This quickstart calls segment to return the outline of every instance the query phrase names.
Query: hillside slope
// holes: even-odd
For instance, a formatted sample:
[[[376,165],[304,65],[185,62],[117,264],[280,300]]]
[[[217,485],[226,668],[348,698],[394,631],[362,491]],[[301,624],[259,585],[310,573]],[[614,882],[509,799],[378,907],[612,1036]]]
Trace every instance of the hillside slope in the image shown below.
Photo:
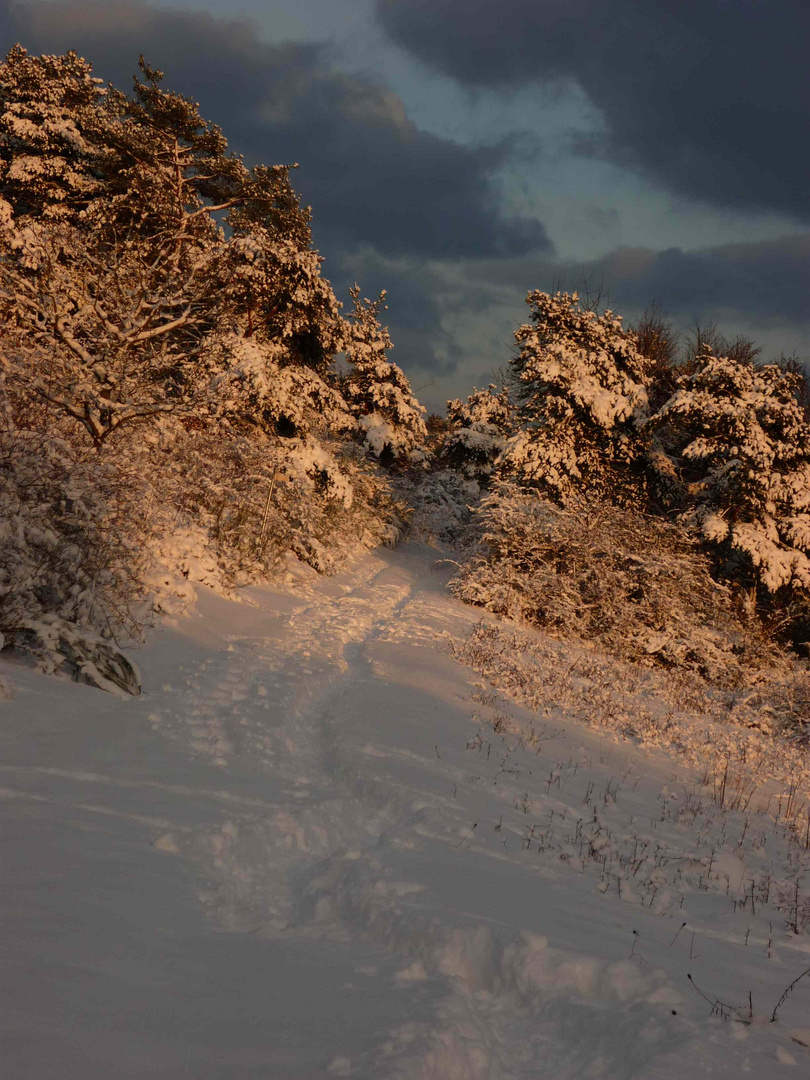
[[[335,579],[308,577],[278,588],[250,589],[246,604],[202,594],[196,613],[156,634],[139,656],[147,690],[141,698],[122,700],[2,662],[15,697],[0,705],[4,962],[3,1061],[8,1080],[112,1078],[401,1078],[479,1080],[550,1076],[560,1079],[802,1076],[810,1060],[810,977],[800,982],[768,1024],[781,993],[810,963],[808,845],[757,807],[769,794],[737,778],[745,799],[728,797],[682,760],[577,722],[566,702],[549,700],[538,716],[498,694],[455,656],[481,618],[446,595],[447,567],[437,549],[407,547],[365,555]],[[688,974],[706,995],[742,1009],[725,1020],[689,985]],[[571,671],[576,649],[546,650]]]

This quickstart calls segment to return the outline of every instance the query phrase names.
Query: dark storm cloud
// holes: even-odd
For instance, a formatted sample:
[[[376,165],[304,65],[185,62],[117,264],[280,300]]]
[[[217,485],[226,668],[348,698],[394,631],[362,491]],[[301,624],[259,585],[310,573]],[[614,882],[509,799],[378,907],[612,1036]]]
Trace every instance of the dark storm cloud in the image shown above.
[[[671,311],[685,317],[699,318],[713,317],[714,313],[729,312],[750,325],[810,329],[810,309],[807,303],[807,284],[810,279],[810,235],[799,235],[757,243],[733,244],[690,252],[672,249],[657,253],[617,252],[603,261],[601,266],[606,282],[615,281],[611,291],[619,301],[638,307],[656,298]]]
[[[496,281],[500,289],[511,287],[522,293],[535,288],[551,291],[558,289],[601,295],[603,302],[621,313],[637,312],[656,301],[682,324],[698,321],[717,320],[764,329],[773,328],[801,335],[810,332],[810,309],[807,303],[807,283],[810,279],[810,233],[754,243],[732,244],[686,252],[677,248],[657,252],[646,248],[619,248],[600,259],[586,263],[566,263],[549,259],[518,259],[496,264],[470,264],[469,275],[476,284]]]
[[[540,222],[501,215],[489,181],[508,153],[508,147],[472,149],[421,131],[409,120],[399,99],[371,79],[339,73],[330,64],[327,47],[301,44],[272,45],[261,42],[250,22],[216,19],[202,12],[159,9],[133,0],[117,3],[69,0],[65,2],[16,4],[0,0],[0,46],[7,48],[18,39],[31,52],[76,50],[93,63],[97,73],[128,89],[140,52],[167,73],[166,86],[201,101],[203,115],[221,125],[232,147],[251,161],[301,163],[293,183],[314,210],[313,222],[318,246],[345,249],[364,243],[388,252],[441,258],[477,255],[491,256],[550,248]]]
[[[391,39],[428,65],[471,87],[508,88],[528,83],[577,84],[605,117],[605,134],[579,147],[641,170],[663,188],[723,206],[782,212],[806,221],[810,216],[807,184],[810,161],[810,89],[808,55],[810,44],[810,7],[805,0],[375,0],[379,19]]]

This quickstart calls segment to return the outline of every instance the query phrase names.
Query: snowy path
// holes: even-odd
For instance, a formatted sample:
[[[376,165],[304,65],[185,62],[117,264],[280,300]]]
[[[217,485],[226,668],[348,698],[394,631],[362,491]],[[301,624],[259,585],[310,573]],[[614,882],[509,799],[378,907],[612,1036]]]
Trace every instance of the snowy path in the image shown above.
[[[754,995],[755,1019],[764,1021],[784,987],[810,963],[808,937],[790,933],[775,903],[740,906],[739,884],[784,855],[765,815],[748,815],[763,841],[739,841],[744,816],[703,805],[694,776],[669,760],[571,723],[561,714],[542,720],[484,694],[474,673],[452,659],[445,644],[468,636],[479,616],[448,598],[435,550],[407,549],[368,555],[335,580],[251,592],[254,607],[203,597],[198,614],[156,636],[140,658],[148,693],[129,702],[13,668],[16,698],[3,706],[0,793],[3,797],[4,963],[3,1075],[11,1078],[222,1077],[506,1080],[527,1077],[673,1078],[804,1075],[810,1066],[810,985],[796,990],[775,1024],[745,1025],[715,1020],[685,977],[733,1004]],[[492,729],[506,711],[512,731],[540,734],[538,741]]]

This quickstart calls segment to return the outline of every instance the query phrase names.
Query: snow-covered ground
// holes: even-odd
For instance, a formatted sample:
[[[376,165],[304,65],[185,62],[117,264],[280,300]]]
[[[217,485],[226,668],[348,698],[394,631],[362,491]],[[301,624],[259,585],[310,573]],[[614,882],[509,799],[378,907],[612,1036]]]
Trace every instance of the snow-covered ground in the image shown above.
[[[8,1080],[255,1077],[297,1080],[334,1077],[502,1080],[521,1077],[587,1078],[798,1077],[810,1069],[810,975],[799,983],[769,1022],[781,994],[810,964],[808,843],[773,817],[780,802],[743,777],[725,791],[685,760],[583,724],[565,702],[549,701],[537,714],[497,693],[454,656],[481,618],[446,595],[448,568],[435,548],[407,547],[366,555],[336,579],[304,578],[283,587],[249,590],[250,605],[202,594],[196,613],[155,634],[138,656],[147,684],[142,698],[124,700],[1,662],[15,695],[0,705],[3,917],[2,1076]],[[706,995],[740,1009],[724,1020],[688,981]],[[566,650],[547,648],[544,655],[569,663]]]

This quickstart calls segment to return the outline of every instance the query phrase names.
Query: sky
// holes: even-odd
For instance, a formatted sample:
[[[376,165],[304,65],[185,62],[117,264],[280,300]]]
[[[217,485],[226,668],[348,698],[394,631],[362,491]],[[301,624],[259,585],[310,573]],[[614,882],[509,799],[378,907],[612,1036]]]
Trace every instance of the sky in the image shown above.
[[[313,234],[327,274],[342,300],[355,280],[369,297],[387,289],[394,355],[429,408],[442,412],[445,400],[490,381],[510,356],[514,329],[527,318],[527,290],[575,289],[598,296],[630,323],[655,301],[682,330],[714,321],[729,338],[743,333],[761,343],[766,360],[782,353],[810,357],[810,201],[807,196],[810,159],[810,9],[804,0],[123,0],[0,0],[0,48],[19,42],[34,53],[75,50],[92,62],[97,75],[127,89],[141,54],[166,73],[165,86],[194,98],[249,163],[298,163],[292,183],[313,212]]]

